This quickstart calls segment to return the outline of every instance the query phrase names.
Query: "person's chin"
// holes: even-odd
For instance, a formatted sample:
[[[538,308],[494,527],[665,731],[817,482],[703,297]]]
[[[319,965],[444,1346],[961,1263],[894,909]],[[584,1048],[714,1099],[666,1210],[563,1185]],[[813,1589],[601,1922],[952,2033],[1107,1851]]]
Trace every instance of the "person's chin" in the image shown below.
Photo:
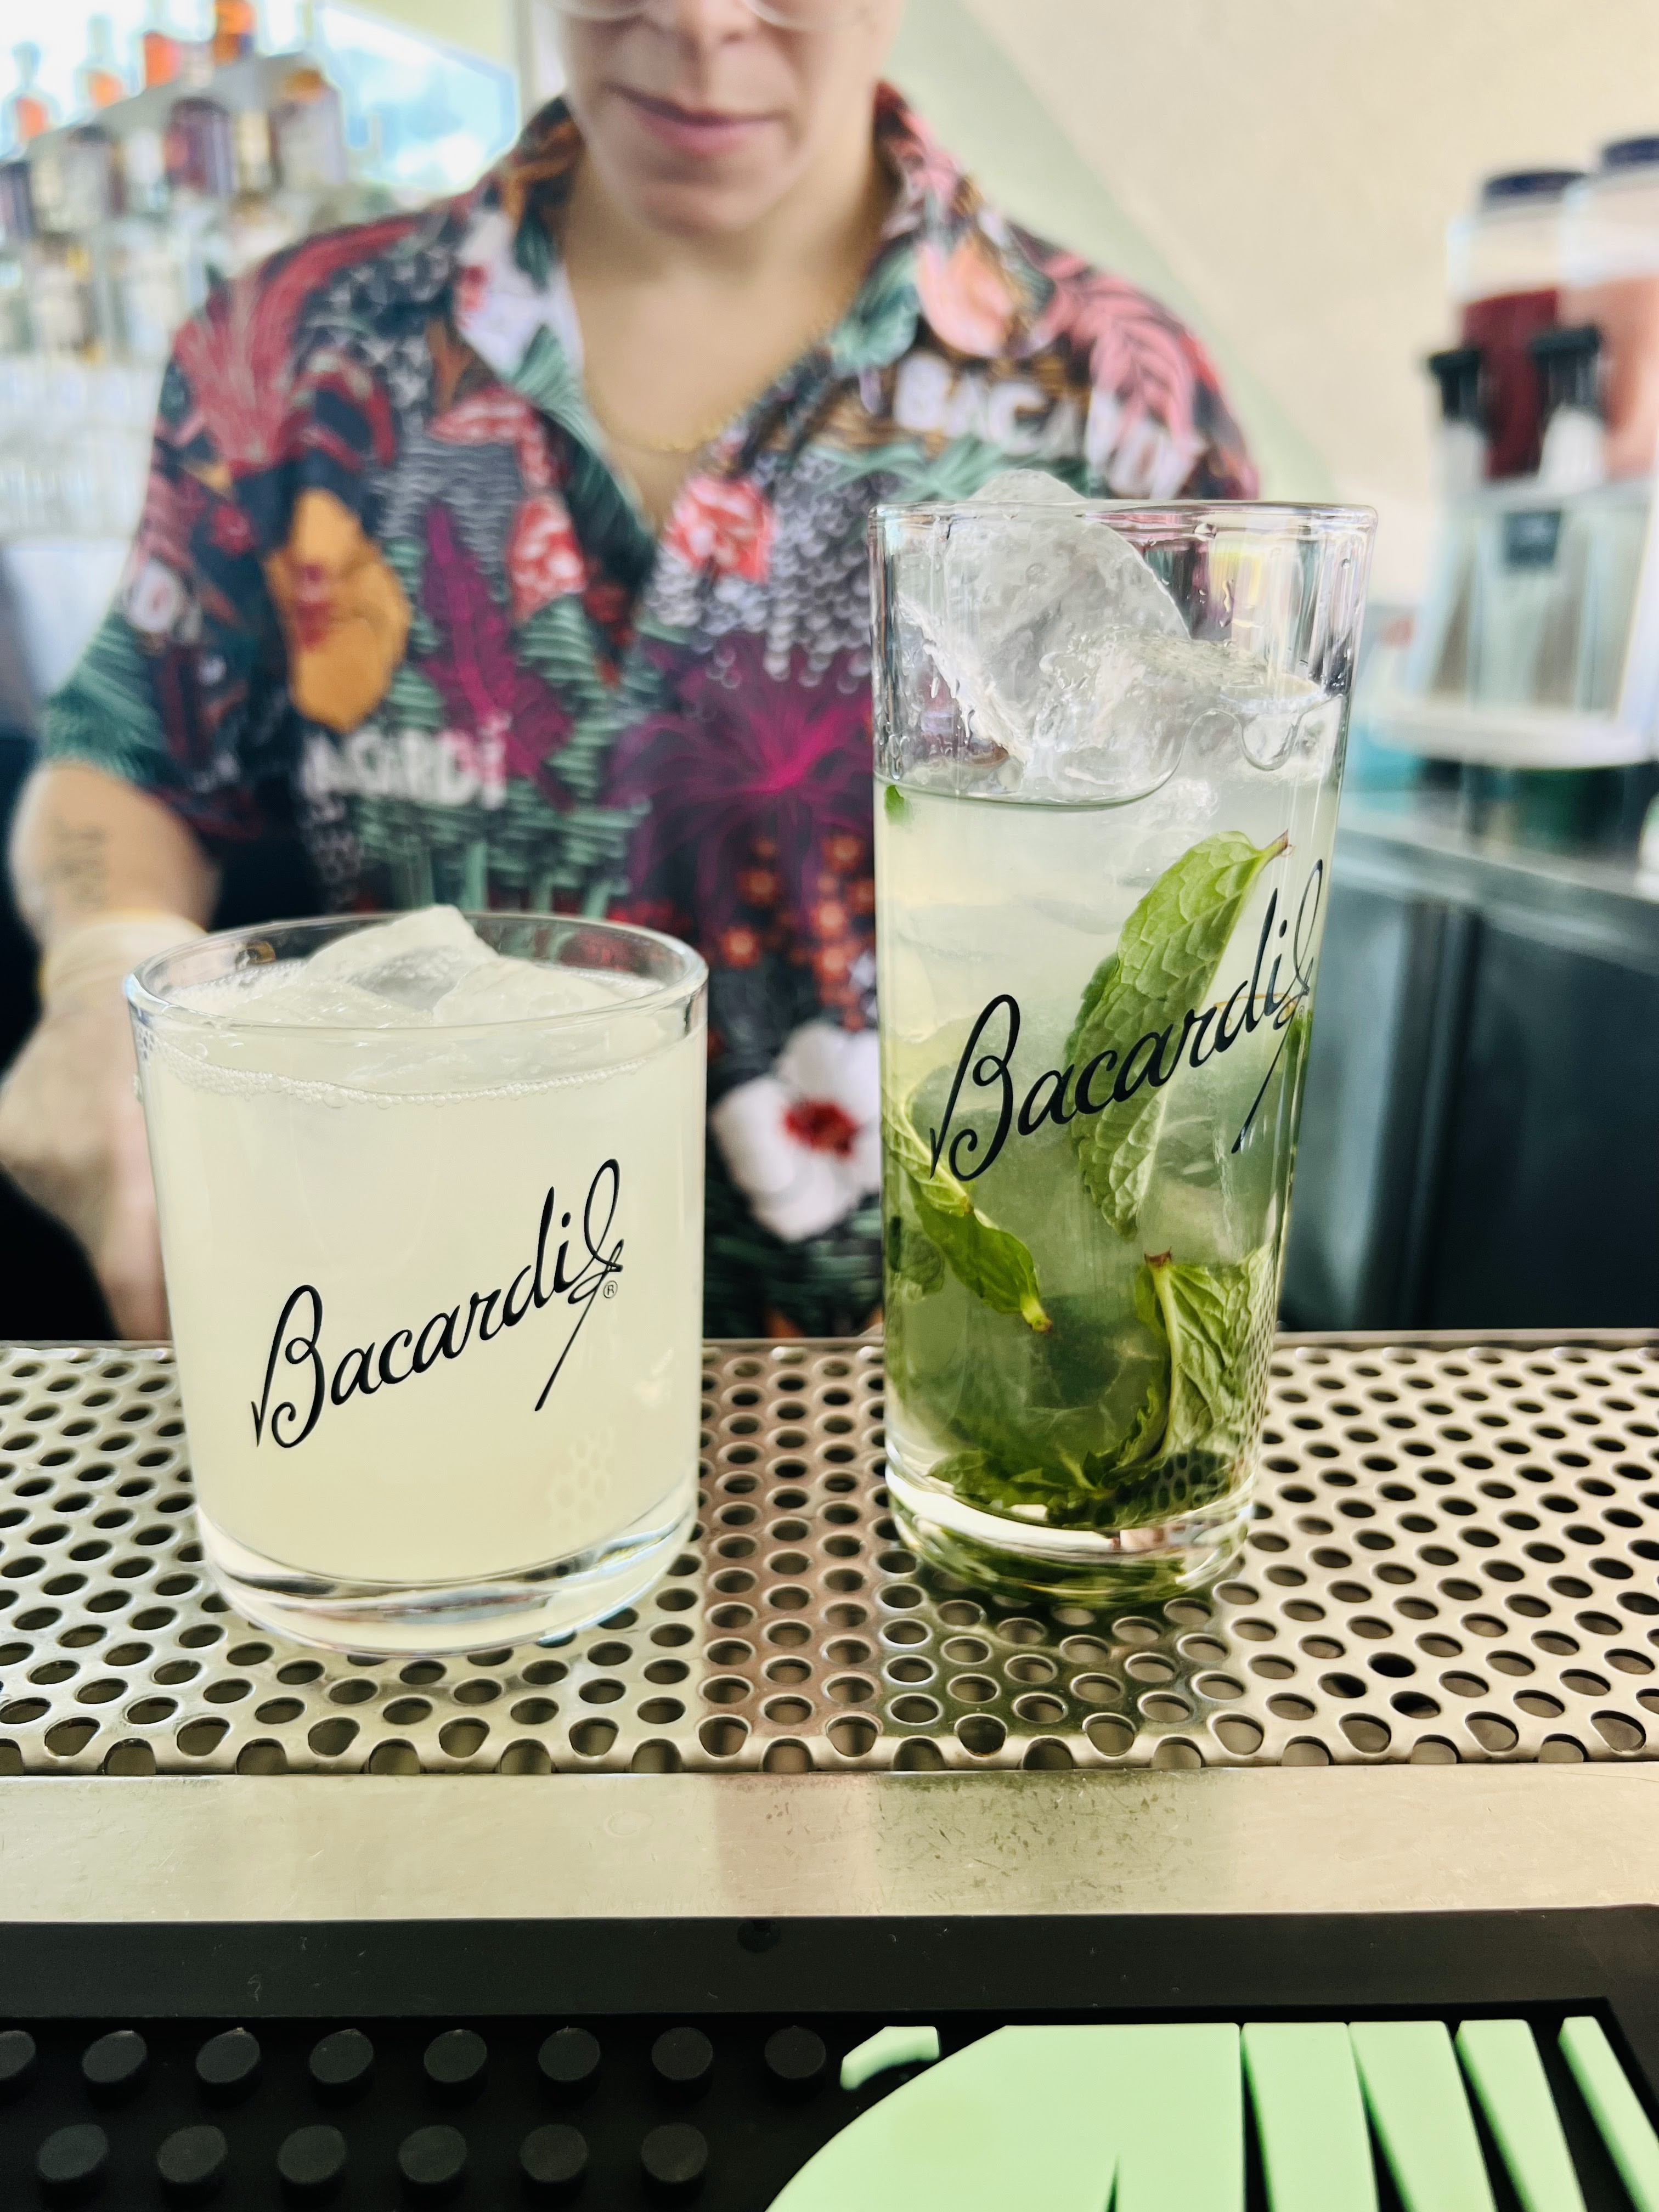
[[[633,178],[631,195],[637,215],[658,230],[684,236],[741,233],[762,217],[775,196],[750,181],[729,179],[652,179]]]
[[[706,146],[669,139],[627,100],[617,99],[610,118],[613,178],[626,178],[628,196],[645,218],[665,228],[685,231],[739,228],[762,214],[781,187],[785,151],[781,128],[770,120],[738,131],[711,135]]]

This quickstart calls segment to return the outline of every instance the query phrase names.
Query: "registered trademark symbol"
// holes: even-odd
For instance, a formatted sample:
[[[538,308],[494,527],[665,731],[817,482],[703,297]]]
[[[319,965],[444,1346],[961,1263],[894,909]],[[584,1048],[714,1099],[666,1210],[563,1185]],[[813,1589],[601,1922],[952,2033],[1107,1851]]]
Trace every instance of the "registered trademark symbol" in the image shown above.
[[[617,1285],[613,1279],[607,1279],[604,1286],[604,1296],[608,1299],[614,1298],[617,1293]]]

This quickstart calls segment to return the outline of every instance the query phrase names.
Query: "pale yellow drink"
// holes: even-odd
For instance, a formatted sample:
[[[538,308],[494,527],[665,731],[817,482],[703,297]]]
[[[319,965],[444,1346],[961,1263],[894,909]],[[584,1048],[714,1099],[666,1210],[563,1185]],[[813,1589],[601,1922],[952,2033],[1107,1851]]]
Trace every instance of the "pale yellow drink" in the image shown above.
[[[635,975],[490,958],[420,1024],[347,1025],[367,1012],[354,982],[291,989],[295,963],[184,985],[169,994],[175,1015],[139,1029],[143,1088],[188,1437],[209,1557],[228,1576],[425,1589],[581,1571],[586,1555],[673,1538],[688,1518],[695,1485],[699,1392],[704,1043],[700,1009]]]

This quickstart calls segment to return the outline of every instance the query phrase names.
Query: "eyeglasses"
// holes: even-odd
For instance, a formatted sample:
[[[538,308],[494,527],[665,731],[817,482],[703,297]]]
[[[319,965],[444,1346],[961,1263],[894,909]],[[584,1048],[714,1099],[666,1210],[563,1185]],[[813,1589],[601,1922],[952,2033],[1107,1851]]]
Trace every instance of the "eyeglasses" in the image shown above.
[[[757,19],[778,27],[797,30],[823,29],[853,12],[853,0],[744,0],[744,3]],[[557,14],[584,21],[618,24],[648,14],[653,0],[552,0]]]

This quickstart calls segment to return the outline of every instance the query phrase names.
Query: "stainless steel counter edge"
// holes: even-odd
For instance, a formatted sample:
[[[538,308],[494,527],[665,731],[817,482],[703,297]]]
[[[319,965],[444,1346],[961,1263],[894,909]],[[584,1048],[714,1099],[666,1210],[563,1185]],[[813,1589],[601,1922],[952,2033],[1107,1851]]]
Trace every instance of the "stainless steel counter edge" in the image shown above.
[[[605,1776],[501,1778],[490,1788],[469,1777],[17,1779],[0,1783],[0,1923],[924,1916],[1057,1913],[1202,1914],[1514,1910],[1659,1903],[1659,1765],[1588,1767],[1525,1765],[1484,1767],[824,1777]]]

